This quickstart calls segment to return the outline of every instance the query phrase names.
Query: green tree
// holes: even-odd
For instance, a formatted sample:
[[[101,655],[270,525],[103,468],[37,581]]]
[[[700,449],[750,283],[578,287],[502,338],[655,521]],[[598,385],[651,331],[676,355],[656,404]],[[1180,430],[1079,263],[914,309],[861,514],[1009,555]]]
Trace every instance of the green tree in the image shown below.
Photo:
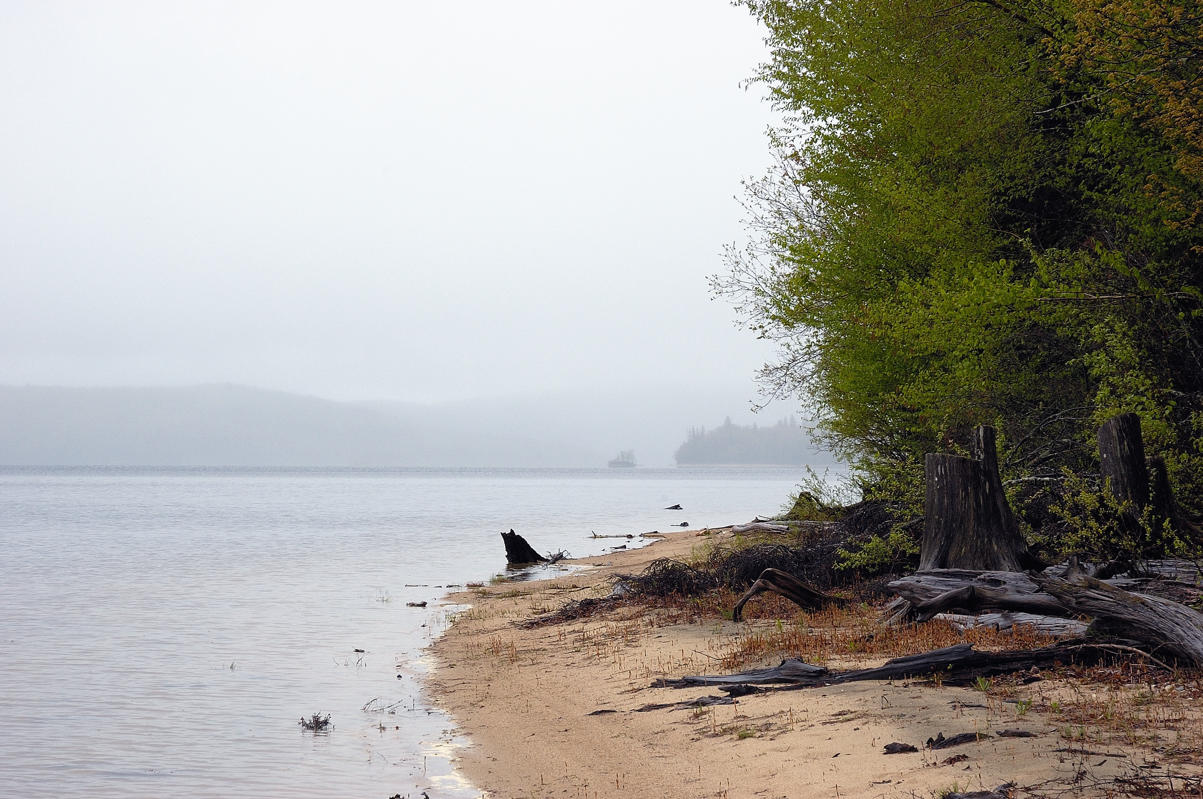
[[[767,177],[746,185],[752,245],[728,252],[730,272],[716,281],[717,290],[734,298],[753,329],[781,345],[781,358],[762,374],[770,391],[805,396],[833,448],[858,466],[868,483],[914,495],[924,452],[960,448],[974,425],[991,422],[1001,430],[1004,464],[1012,475],[1057,475],[1064,466],[1081,471],[1093,459],[1093,431],[1102,418],[1122,410],[1144,415],[1150,449],[1164,455],[1181,494],[1197,498],[1203,421],[1202,236],[1198,220],[1203,183],[1193,125],[1199,124],[1198,25],[1186,36],[1171,21],[1198,18],[1197,4],[1167,12],[1150,0],[1039,2],[916,0],[745,0],[765,28],[772,55],[758,75],[786,120],[770,136],[777,164]]]

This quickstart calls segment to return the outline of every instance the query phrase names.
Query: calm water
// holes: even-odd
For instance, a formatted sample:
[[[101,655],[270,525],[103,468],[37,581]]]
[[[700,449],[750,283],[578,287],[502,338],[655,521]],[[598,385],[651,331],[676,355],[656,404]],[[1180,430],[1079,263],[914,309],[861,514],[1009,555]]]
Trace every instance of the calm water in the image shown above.
[[[800,470],[288,470],[8,469],[0,469],[0,710],[0,774],[8,796],[162,797],[306,797],[477,796],[451,769],[445,756],[457,742],[451,720],[430,708],[420,689],[425,644],[446,624],[447,608],[438,605],[447,585],[490,578],[505,567],[499,531],[514,527],[542,552],[565,549],[575,556],[596,554],[616,541],[590,539],[590,533],[637,533],[688,520],[693,527],[733,523],[781,510]],[[331,715],[332,729],[318,734],[301,730],[297,719],[318,712]],[[424,611],[405,604],[423,600],[431,604]],[[683,512],[660,510],[678,502]]]

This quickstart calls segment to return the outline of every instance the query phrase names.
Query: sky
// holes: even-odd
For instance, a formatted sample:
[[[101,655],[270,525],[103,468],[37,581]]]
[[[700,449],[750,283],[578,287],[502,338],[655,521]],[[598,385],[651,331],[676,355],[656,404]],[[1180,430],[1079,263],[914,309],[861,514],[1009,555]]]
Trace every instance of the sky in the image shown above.
[[[0,384],[92,386],[235,383],[346,400],[440,401],[571,389],[745,385],[752,399],[754,372],[773,352],[738,324],[729,304],[711,298],[707,277],[723,271],[721,247],[743,237],[740,181],[765,171],[772,109],[748,78],[767,53],[751,14],[722,0],[367,2],[5,0],[0,18]]]

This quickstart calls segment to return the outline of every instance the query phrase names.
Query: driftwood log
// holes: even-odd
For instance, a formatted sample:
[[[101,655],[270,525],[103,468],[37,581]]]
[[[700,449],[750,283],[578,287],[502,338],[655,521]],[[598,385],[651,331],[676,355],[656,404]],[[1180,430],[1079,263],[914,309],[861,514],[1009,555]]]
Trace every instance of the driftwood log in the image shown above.
[[[737,686],[756,685],[776,685],[778,689],[815,687],[856,681],[918,678],[938,674],[943,683],[954,685],[971,684],[980,677],[989,677],[1032,668],[1046,668],[1058,664],[1097,662],[1106,651],[1080,641],[1068,641],[1033,650],[982,652],[965,643],[923,653],[893,659],[878,667],[840,671],[832,671],[794,658],[783,660],[779,666],[729,675],[693,676],[655,681],[652,687],[672,687],[715,686],[725,691]]]
[[[939,570],[918,573],[892,582],[889,586],[905,603],[887,608],[887,623],[908,619],[922,621],[941,613],[958,612],[974,614],[984,611],[1015,611],[1059,618],[1093,618],[1087,636],[1100,639],[1111,637],[1138,643],[1157,659],[1171,659],[1197,666],[1203,666],[1203,613],[1176,602],[1121,587],[1138,583],[1131,578],[1120,578],[1105,582],[1086,575],[1072,564],[1063,577],[1051,572],[1036,574],[997,571]]]
[[[960,569],[939,569],[915,573],[891,582],[886,586],[906,602],[887,606],[884,622],[926,621],[941,613],[956,611],[968,613],[991,610],[1009,610],[1045,616],[1065,617],[1071,615],[1062,603],[1044,592],[1030,574],[1022,572],[996,571],[979,571]]]
[[[790,527],[788,524],[772,522],[758,521],[754,521],[743,524],[733,525],[731,528],[732,532],[740,534],[756,532],[774,534],[782,534],[790,532]]]
[[[550,559],[543,556],[533,549],[523,537],[511,529],[508,533],[504,532],[500,534],[504,543],[508,565],[526,565],[536,563],[546,562]]]
[[[1101,635],[1116,635],[1137,641],[1148,648],[1149,653],[1160,659],[1171,659],[1203,668],[1203,614],[1182,604],[1151,595],[1128,591],[1072,570],[1064,579],[1044,574],[1034,578],[1041,589],[1061,602],[1069,612],[1095,618],[1089,631]]]
[[[842,605],[847,603],[844,599],[823,594],[808,586],[784,571],[774,568],[767,568],[737,602],[732,610],[732,619],[737,622],[741,620],[743,607],[752,598],[762,593],[769,592],[776,593],[787,598],[804,609],[818,609],[828,604]]]
[[[935,615],[935,619],[945,621],[961,632],[974,629],[991,629],[1002,632],[1021,627],[1030,629],[1045,635],[1061,638],[1065,637],[1080,638],[1086,634],[1089,626],[1087,622],[1069,618],[1060,618],[1021,612],[999,611],[973,614],[942,613]]]

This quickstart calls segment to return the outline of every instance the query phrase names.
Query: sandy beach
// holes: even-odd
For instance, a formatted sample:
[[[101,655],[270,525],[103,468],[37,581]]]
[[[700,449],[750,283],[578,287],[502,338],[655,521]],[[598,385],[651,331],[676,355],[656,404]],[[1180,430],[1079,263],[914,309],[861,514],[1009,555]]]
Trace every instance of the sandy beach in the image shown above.
[[[656,557],[688,558],[695,550],[731,538],[729,530],[674,532],[650,546],[572,562],[581,570],[543,582],[496,582],[448,598],[468,606],[432,646],[437,666],[428,683],[439,704],[452,714],[471,743],[459,753],[457,768],[489,797],[860,797],[933,797],[955,792],[985,791],[1014,782],[1017,796],[1114,796],[1133,779],[1184,787],[1201,775],[1199,683],[1152,684],[1126,673],[1104,684],[1094,678],[1040,675],[970,689],[938,685],[926,680],[859,683],[750,695],[730,704],[689,706],[694,699],[722,694],[714,688],[652,688],[653,680],[700,674],[720,674],[777,664],[785,653],[766,651],[756,660],[753,643],[787,627],[821,637],[823,620],[786,605],[771,606],[776,616],[735,623],[713,614],[678,608],[662,613],[641,605],[619,605],[584,618],[526,629],[517,622],[558,609],[570,600],[607,595],[614,574],[638,572]],[[828,657],[824,665],[844,667],[879,664],[888,658],[849,651]],[[926,749],[926,740],[975,732],[972,742],[946,749]],[[883,747],[894,742],[913,745],[917,751],[886,755]],[[863,608],[860,617],[872,623],[872,608]]]

